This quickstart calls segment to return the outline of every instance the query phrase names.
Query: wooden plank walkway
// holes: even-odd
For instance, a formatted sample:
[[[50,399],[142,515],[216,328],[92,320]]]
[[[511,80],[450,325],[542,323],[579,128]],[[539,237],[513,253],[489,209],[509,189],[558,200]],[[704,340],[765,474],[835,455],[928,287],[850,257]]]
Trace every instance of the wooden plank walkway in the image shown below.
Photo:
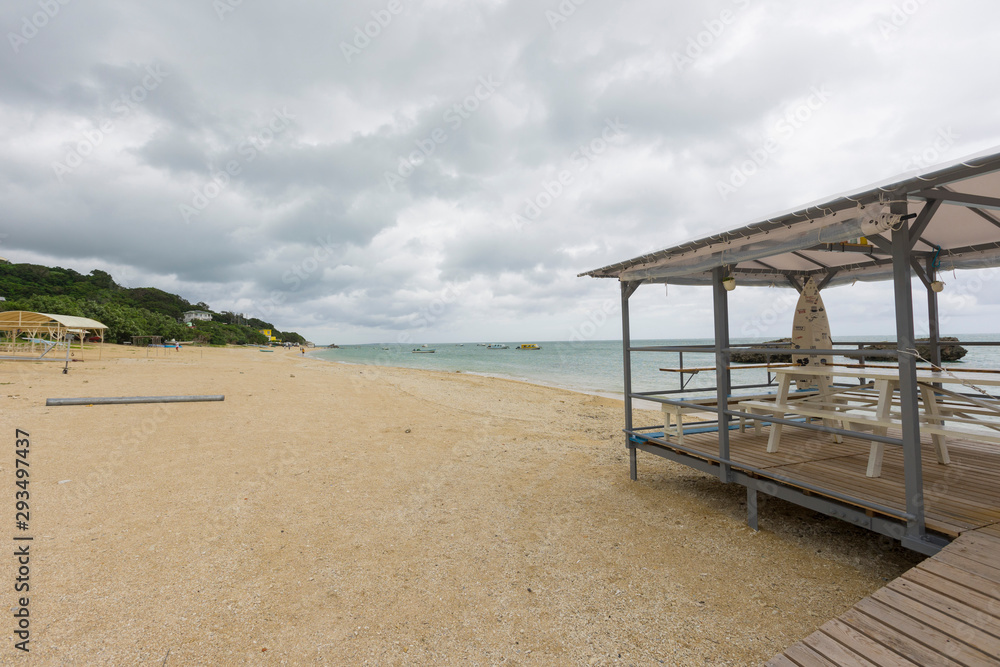
[[[766,663],[774,667],[905,665],[979,666],[1000,665],[1000,526],[994,524],[977,530],[967,531],[936,555],[920,564]]]
[[[732,431],[730,435],[730,457],[737,470],[743,464],[768,472],[901,511],[905,511],[905,491],[902,448],[889,446],[885,449],[881,478],[865,477],[871,441],[848,437],[841,443],[834,443],[827,436],[802,429],[786,428],[779,453],[766,452],[768,428],[761,435]],[[1000,447],[969,440],[949,438],[948,444],[952,462],[948,465],[937,464],[930,436],[922,439],[922,462],[924,480],[926,525],[928,531],[953,538],[969,530],[1000,523]],[[712,455],[718,455],[718,437],[716,432],[685,434],[684,447]]]

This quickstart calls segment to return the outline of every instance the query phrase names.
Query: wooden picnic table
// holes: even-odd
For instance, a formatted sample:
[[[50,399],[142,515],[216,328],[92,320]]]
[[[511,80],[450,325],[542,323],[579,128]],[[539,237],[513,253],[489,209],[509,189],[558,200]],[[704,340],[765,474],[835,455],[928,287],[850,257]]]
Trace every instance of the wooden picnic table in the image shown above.
[[[882,368],[849,369],[832,367],[810,366],[775,370],[779,387],[773,398],[744,401],[739,404],[742,409],[755,415],[784,417],[789,414],[821,419],[826,426],[840,425],[844,430],[869,430],[884,437],[889,428],[900,424],[899,412],[892,409],[899,401],[893,397],[900,384],[898,370]],[[938,462],[942,464],[950,463],[946,437],[957,435],[983,441],[1000,443],[1000,423],[983,418],[1000,418],[1000,403],[988,396],[981,399],[963,395],[943,385],[963,385],[1000,386],[1000,372],[937,372],[922,370],[917,372],[921,430],[931,434]],[[884,444],[872,441],[867,473],[870,478],[880,476]],[[800,399],[790,393],[791,382],[798,380],[817,384],[817,394]],[[783,424],[772,423],[766,451],[773,453],[779,450]],[[849,387],[836,387],[834,383],[837,378],[856,378],[860,376],[866,379],[866,384]],[[961,429],[961,425],[981,426],[991,430],[970,431]],[[843,441],[840,435],[832,435],[836,442]],[[759,433],[759,421],[754,430]]]

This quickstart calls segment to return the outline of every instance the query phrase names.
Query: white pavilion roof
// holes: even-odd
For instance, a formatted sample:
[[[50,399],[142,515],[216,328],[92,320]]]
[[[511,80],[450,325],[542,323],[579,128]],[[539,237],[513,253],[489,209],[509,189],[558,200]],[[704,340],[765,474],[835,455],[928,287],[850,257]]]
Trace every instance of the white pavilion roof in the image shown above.
[[[40,313],[28,311],[7,311],[0,313],[0,330],[25,329],[23,330],[62,329],[78,332],[87,330],[94,331],[107,329],[107,326],[100,322],[89,318],[55,314]]]
[[[891,226],[907,223],[915,240],[913,259],[923,267],[932,262],[939,271],[1000,266],[1000,152],[970,158],[917,175],[894,180],[851,195],[839,196],[801,209],[751,223],[743,227],[679,245],[580,274],[600,278],[676,284],[711,284],[712,269],[722,266],[742,285],[768,285],[787,286],[811,277],[824,286],[863,281],[887,280],[893,276],[890,244]]]

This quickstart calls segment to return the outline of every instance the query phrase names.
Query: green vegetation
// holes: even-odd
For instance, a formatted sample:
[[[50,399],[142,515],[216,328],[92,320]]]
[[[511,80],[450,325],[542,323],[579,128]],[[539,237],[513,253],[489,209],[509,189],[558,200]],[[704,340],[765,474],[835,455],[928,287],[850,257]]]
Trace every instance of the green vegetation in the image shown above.
[[[215,313],[205,303],[192,304],[181,297],[155,288],[128,289],[116,284],[108,273],[96,269],[86,276],[70,269],[28,264],[0,264],[0,295],[8,299],[0,303],[0,311],[21,310],[88,317],[100,321],[108,326],[106,342],[127,342],[134,336],[160,335],[164,340],[199,341],[215,345],[232,344],[264,344],[268,342],[258,329],[271,329],[279,341],[304,343],[306,339],[294,332],[280,332],[271,323],[230,312]],[[191,310],[203,310],[212,314],[212,321],[197,321],[192,328],[181,323],[183,312]]]

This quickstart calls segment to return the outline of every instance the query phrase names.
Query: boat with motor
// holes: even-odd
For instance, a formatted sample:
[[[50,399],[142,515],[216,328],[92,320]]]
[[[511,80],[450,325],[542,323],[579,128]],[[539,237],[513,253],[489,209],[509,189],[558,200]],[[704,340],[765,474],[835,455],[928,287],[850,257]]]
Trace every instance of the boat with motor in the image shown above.
[[[516,349],[523,350],[539,350],[541,349],[539,345],[532,343],[526,343],[518,346]]]
[[[416,348],[412,350],[412,353],[434,353],[437,351],[434,349],[429,348],[423,347],[425,348]]]
[[[505,344],[488,344],[486,349],[509,349],[509,346]]]

